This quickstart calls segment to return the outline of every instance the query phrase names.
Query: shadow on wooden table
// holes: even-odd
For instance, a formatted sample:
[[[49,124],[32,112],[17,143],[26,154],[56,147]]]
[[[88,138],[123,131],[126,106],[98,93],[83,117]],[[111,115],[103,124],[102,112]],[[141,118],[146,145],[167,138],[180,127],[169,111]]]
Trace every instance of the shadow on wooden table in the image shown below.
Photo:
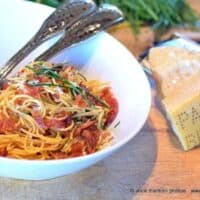
[[[146,124],[137,136],[124,147],[113,155],[91,167],[78,173],[60,178],[46,181],[18,181],[4,178],[0,179],[0,199],[19,200],[29,199],[40,200],[80,200],[128,200],[132,199],[137,190],[140,189],[151,174],[156,158],[156,143],[155,138],[148,124]]]
[[[171,145],[178,150],[182,150],[182,149],[181,145],[173,131],[169,121],[162,105],[161,106],[161,102],[157,94],[155,83],[151,77],[148,77],[151,85],[152,91],[152,105],[151,110],[149,116],[149,125],[153,130],[155,132],[162,132],[167,133],[167,138],[168,136]]]

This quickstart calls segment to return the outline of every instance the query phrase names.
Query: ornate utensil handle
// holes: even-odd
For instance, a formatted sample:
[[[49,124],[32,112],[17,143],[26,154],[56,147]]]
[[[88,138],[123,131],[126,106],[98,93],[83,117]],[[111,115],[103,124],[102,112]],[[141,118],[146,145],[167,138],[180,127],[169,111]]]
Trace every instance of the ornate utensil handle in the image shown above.
[[[82,19],[72,26],[58,42],[53,46],[37,58],[35,59],[38,60],[47,60],[55,55],[67,47],[84,40],[94,35],[98,32],[106,29],[123,21],[124,19],[122,12],[116,7],[108,4],[103,4],[96,12],[83,19]]]
[[[28,55],[36,48],[42,44],[42,43],[50,38],[51,38],[62,31],[66,31],[79,19],[92,13],[96,10],[96,6],[94,2],[91,0],[66,0],[63,4],[52,13],[44,22],[39,30],[27,44],[23,47],[12,57],[9,60],[5,65],[4,67],[0,69],[0,77],[4,78],[5,77],[11,72],[14,67]]]

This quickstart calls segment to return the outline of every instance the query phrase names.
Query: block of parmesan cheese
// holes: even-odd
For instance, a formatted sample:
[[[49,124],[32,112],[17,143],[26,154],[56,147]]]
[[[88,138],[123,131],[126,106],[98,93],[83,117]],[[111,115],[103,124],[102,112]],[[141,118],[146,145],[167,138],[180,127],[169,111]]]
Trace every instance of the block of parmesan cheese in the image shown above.
[[[157,47],[151,49],[148,56],[147,63],[151,70],[157,86],[162,105],[163,105],[168,119],[174,132],[179,139],[185,151],[200,145],[200,53],[187,50],[182,48],[172,47]]]

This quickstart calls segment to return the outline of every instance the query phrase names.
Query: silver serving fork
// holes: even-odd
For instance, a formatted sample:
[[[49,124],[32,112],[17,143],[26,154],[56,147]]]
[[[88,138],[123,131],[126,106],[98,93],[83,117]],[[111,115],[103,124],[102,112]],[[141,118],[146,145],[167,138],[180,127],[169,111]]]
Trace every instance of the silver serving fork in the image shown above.
[[[97,9],[94,9],[93,11],[71,24],[72,25],[67,27],[62,31],[65,31],[62,37],[51,47],[45,52],[37,58],[34,60],[47,60],[55,55],[64,49],[76,43],[78,43],[94,35],[98,32],[106,29],[123,21],[124,17],[122,13],[117,7],[107,4],[103,4],[102,6]],[[9,73],[16,65],[17,64],[13,64],[8,66],[10,71],[5,71],[5,73],[1,74],[1,69],[0,72],[0,89],[6,80],[5,78]],[[22,60],[18,59],[20,60],[18,63]]]
[[[80,42],[94,35],[100,31],[104,30],[123,21],[124,17],[121,11],[116,7],[109,4],[102,4],[102,6],[98,8],[98,10],[83,19],[82,19],[78,21],[69,29],[65,33],[61,39],[54,45],[41,55],[37,58],[34,60],[47,60],[54,56],[61,51],[66,48],[70,46]]]
[[[47,40],[62,32],[67,30],[68,29],[77,21],[94,12],[97,8],[95,3],[91,0],[65,0],[63,4],[58,8],[46,19],[42,25],[39,30],[28,43],[17,52],[14,56],[10,58],[4,66],[4,67],[0,68],[0,88],[1,86],[1,79],[2,79],[6,78],[9,73],[13,70],[13,68],[35,49]]]

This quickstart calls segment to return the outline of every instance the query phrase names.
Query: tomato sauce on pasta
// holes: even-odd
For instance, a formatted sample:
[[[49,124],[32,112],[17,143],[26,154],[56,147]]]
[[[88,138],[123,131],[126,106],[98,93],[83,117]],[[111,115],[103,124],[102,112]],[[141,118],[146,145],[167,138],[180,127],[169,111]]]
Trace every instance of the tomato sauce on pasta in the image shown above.
[[[8,79],[8,81],[0,91],[0,156],[22,159],[34,159],[43,160],[68,158],[87,155],[93,153],[111,145],[113,137],[108,128],[115,118],[118,112],[118,103],[112,92],[110,87],[107,83],[103,83],[98,80],[89,80],[85,77],[74,67],[64,64],[53,64],[41,61],[31,63],[20,70],[17,75]]]

